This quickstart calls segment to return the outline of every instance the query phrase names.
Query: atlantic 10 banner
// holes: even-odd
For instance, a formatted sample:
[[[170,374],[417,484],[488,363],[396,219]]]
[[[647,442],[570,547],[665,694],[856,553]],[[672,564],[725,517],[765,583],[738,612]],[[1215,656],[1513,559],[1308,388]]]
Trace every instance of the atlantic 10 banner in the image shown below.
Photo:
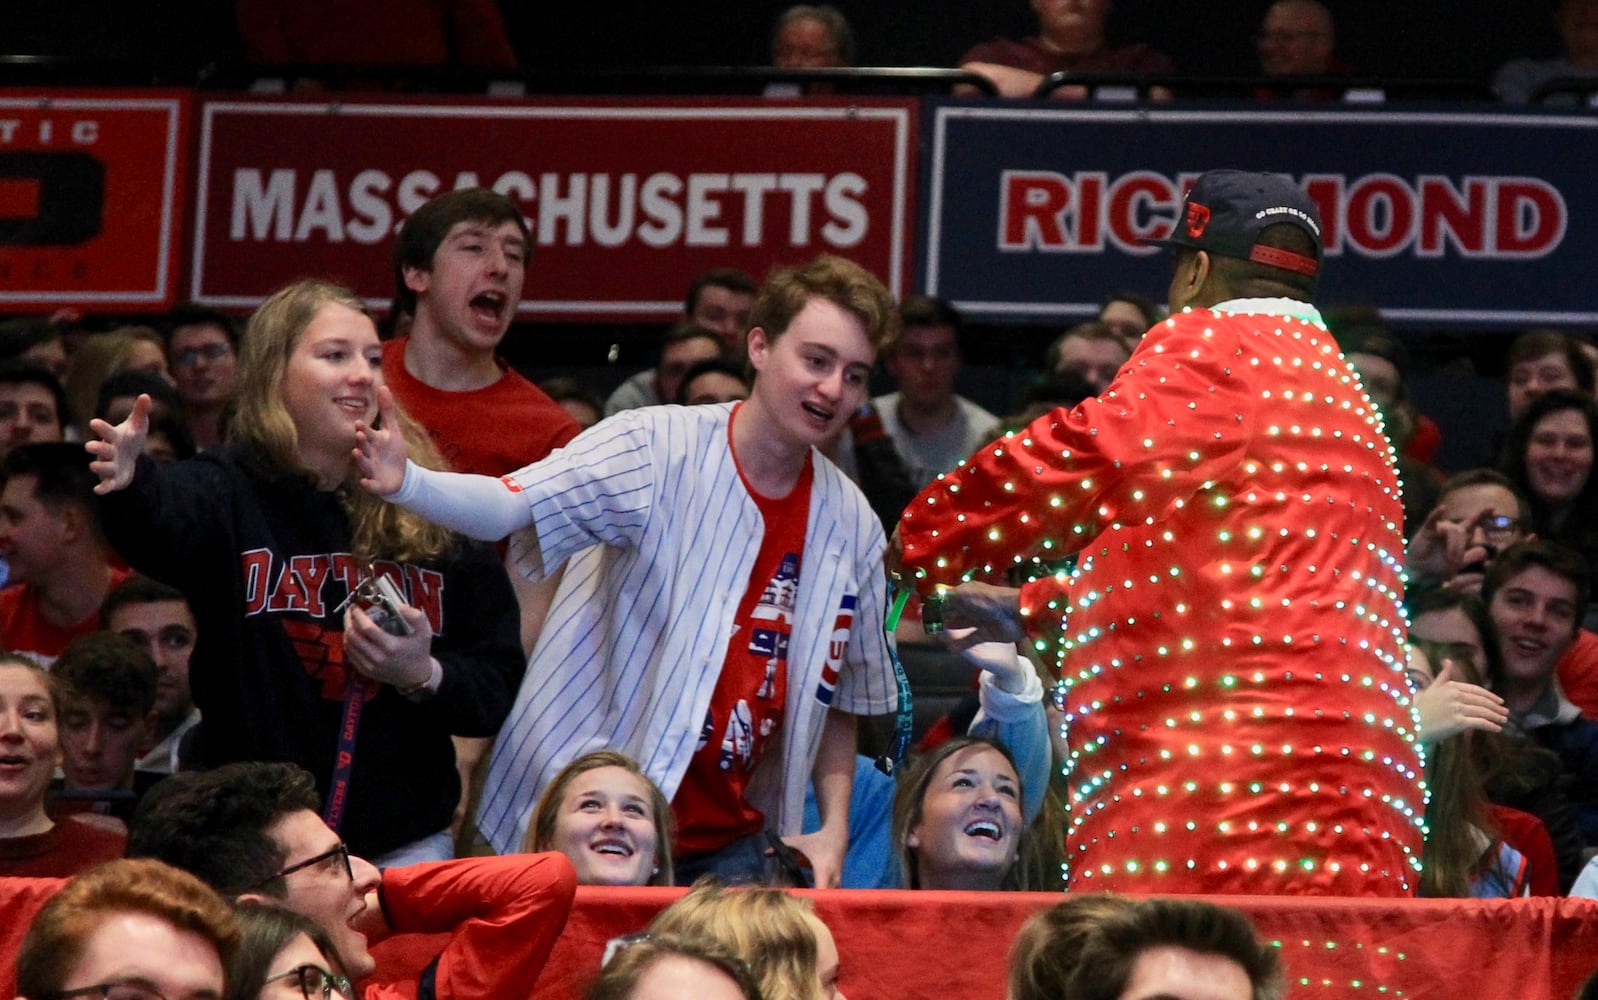
[[[1282,172],[1297,180],[1321,210],[1326,252],[1319,302],[1371,304],[1396,325],[1467,327],[1598,323],[1598,286],[1588,276],[1598,256],[1598,188],[1591,181],[1591,164],[1598,163],[1598,118],[1557,116],[1538,112],[1477,114],[1330,110],[1257,111],[1075,110],[1025,106],[1005,108],[933,101],[928,105],[922,282],[929,292],[952,299],[973,316],[992,320],[1071,321],[1095,315],[1102,297],[1126,288],[1163,300],[1171,272],[1170,255],[1147,245],[1172,233],[1186,189],[1205,170],[1225,168]]]
[[[760,277],[772,268],[831,252],[855,259],[901,294],[909,272],[916,107],[912,102],[602,101],[575,103],[451,103],[430,101],[313,102],[213,100],[200,107],[197,196],[190,296],[205,303],[248,308],[296,276],[317,275],[345,282],[378,308],[392,298],[391,242],[403,218],[431,197],[459,187],[489,186],[516,201],[531,226],[533,247],[521,314],[543,318],[669,319],[679,314],[691,277],[710,267],[738,267]]]

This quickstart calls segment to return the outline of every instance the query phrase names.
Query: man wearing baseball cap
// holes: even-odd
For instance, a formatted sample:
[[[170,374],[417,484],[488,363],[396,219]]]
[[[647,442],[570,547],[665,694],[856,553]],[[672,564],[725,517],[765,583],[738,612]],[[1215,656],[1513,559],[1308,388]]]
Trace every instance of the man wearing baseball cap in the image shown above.
[[[1405,896],[1415,893],[1421,848],[1421,766],[1404,667],[1399,486],[1379,415],[1311,304],[1323,258],[1317,209],[1290,177],[1216,170],[1198,177],[1165,244],[1175,252],[1167,321],[1154,326],[1102,395],[1045,415],[928,487],[908,508],[900,526],[902,569],[948,626],[976,626],[966,641],[1026,640],[1059,672],[1068,743],[1067,881],[1073,890]],[[1035,556],[1054,559],[1076,553],[1075,571],[1042,577],[1015,590],[982,582]]]

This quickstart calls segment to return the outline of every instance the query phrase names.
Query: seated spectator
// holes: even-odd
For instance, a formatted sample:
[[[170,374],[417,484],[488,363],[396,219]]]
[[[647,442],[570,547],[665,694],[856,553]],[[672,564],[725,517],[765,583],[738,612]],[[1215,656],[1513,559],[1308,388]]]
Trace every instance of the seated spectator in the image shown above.
[[[262,899],[252,898],[241,901],[233,909],[240,928],[240,943],[227,967],[228,1000],[291,1000],[295,998],[332,1000],[334,994],[342,1000],[353,997],[351,983],[342,973],[342,964],[328,934],[315,922],[291,910]]]
[[[0,754],[10,774],[0,784],[0,877],[68,877],[79,871],[121,856],[126,839],[122,834],[71,819],[56,821],[48,815],[45,803],[53,772],[63,758],[59,733],[60,703],[58,688],[43,668],[23,657],[0,653]]]
[[[1067,983],[1079,960],[1083,946],[1106,917],[1124,912],[1137,905],[1132,898],[1111,893],[1072,894],[1067,900],[1035,914],[1022,926],[1010,948],[1006,1000],[1061,1000],[1068,997]]]
[[[506,33],[498,5],[491,0],[345,0],[332,4],[310,0],[236,0],[235,10],[239,34],[249,62],[260,65],[311,64],[347,64],[377,66],[430,66],[513,67],[518,60]]]
[[[1202,997],[1206,1000],[1282,1000],[1288,994],[1279,950],[1259,940],[1247,918],[1235,910],[1196,899],[1152,898],[1137,900],[1124,909],[1111,909],[1092,923],[1060,995],[1071,1000],[1129,1000],[1133,998]]]
[[[901,775],[895,799],[893,834],[905,888],[984,891],[1026,889],[1028,867],[1023,858],[1029,847],[1029,834],[1023,814],[1023,792],[1017,767],[1009,751],[987,739],[959,736],[919,756]]]
[[[1046,77],[1059,71],[1080,74],[1128,73],[1157,74],[1173,72],[1174,66],[1165,55],[1141,43],[1118,47],[1109,46],[1105,34],[1105,21],[1111,5],[1110,0],[1032,0],[1031,5],[1038,21],[1039,35],[1019,40],[998,38],[974,47],[959,59],[959,68],[989,77],[1002,97],[1031,98]],[[1087,96],[1086,87],[1060,87],[1052,93],[1055,98],[1080,100]]]
[[[1589,393],[1558,388],[1534,398],[1512,426],[1506,438],[1500,468],[1529,503],[1531,519],[1527,529],[1543,540],[1558,542],[1576,551],[1591,566],[1598,565],[1598,477],[1593,476],[1595,445],[1598,440],[1598,404]]]
[[[230,317],[218,311],[195,305],[181,305],[166,317],[170,329],[166,342],[170,369],[174,377],[175,389],[182,402],[182,415],[200,450],[221,445],[237,390],[236,375],[239,332],[238,324]]]
[[[1051,373],[1076,375],[1092,387],[1092,395],[1102,394],[1131,355],[1132,349],[1116,330],[1102,321],[1090,321],[1069,328],[1050,346],[1046,355],[1046,367]]]
[[[170,774],[179,770],[182,739],[199,721],[200,715],[193,702],[190,678],[191,660],[197,637],[195,618],[181,591],[145,577],[133,576],[110,591],[100,611],[104,629],[122,636],[146,651],[159,669],[153,720],[154,745],[135,763],[138,771],[156,774]]]
[[[23,316],[0,321],[0,361],[27,363],[42,367],[59,380],[65,377],[68,367],[68,356],[61,329],[44,316]]]
[[[121,855],[126,835],[72,819],[52,819],[44,807],[52,775],[61,762],[61,697],[57,683],[36,662],[0,652],[0,755],[11,774],[0,785],[0,875],[28,875],[32,877],[65,877]]]
[[[1471,594],[1480,594],[1482,578],[1491,559],[1510,545],[1534,537],[1529,505],[1508,477],[1494,469],[1474,469],[1459,473],[1444,483],[1435,505],[1410,541],[1406,566],[1415,583]]]
[[[456,977],[469,977],[482,997],[529,994],[564,924],[575,890],[575,874],[564,856],[552,853],[467,859],[378,870],[349,849],[318,815],[321,801],[309,772],[289,764],[239,763],[204,772],[184,772],[167,779],[147,796],[133,824],[128,855],[156,858],[190,872],[226,896],[261,895],[309,918],[328,934],[347,976],[359,984],[377,968],[368,948],[369,935],[397,933],[448,934],[448,942],[424,973],[446,997]]]
[[[1553,753],[1501,732],[1508,716],[1501,697],[1483,686],[1501,674],[1500,645],[1485,604],[1474,594],[1457,590],[1419,589],[1411,599],[1410,643],[1433,660],[1449,662],[1440,678],[1415,696],[1423,740],[1429,745],[1464,731],[1472,732],[1471,757],[1505,840],[1528,858],[1533,895],[1557,895],[1570,884],[1581,864],[1584,845],[1574,808],[1561,788],[1561,763]]]
[[[655,367],[632,376],[614,391],[605,403],[604,415],[608,416],[626,409],[678,401],[683,375],[700,362],[730,358],[722,333],[689,319],[668,330],[662,340],[659,357]],[[707,287],[701,293],[707,305],[723,289]]]
[[[856,57],[853,32],[847,20],[837,8],[830,5],[799,4],[786,9],[777,19],[771,38],[771,65],[777,68],[826,68],[852,66]]]
[[[1135,347],[1144,334],[1161,319],[1161,311],[1151,299],[1136,292],[1128,291],[1119,291],[1106,298],[1101,306],[1098,320],[1120,336],[1131,346]]]
[[[8,557],[9,583],[0,593],[0,648],[25,654],[48,665],[72,640],[99,629],[99,607],[109,589],[127,577],[127,571],[114,565],[112,552],[101,532],[94,478],[81,445],[61,442],[32,444],[13,449],[0,463],[0,549]]]
[[[239,930],[228,904],[194,877],[155,862],[121,860],[75,877],[43,906],[31,923],[15,961],[18,996],[38,1000],[83,996],[118,1000],[155,997],[192,1000],[223,997],[226,967],[238,944]]]
[[[751,387],[743,370],[729,361],[721,359],[711,359],[697,363],[684,372],[675,402],[684,405],[702,405],[747,400]]]
[[[1279,0],[1268,8],[1256,37],[1256,47],[1263,75],[1274,82],[1281,80],[1288,82],[1294,77],[1348,76],[1353,72],[1351,67],[1334,56],[1336,37],[1331,11],[1318,0]],[[1260,90],[1257,96],[1268,97],[1291,96],[1298,99],[1335,100],[1341,96],[1339,91],[1314,88],[1300,88],[1287,91],[1275,86]]]
[[[830,930],[814,914],[811,899],[794,896],[778,889],[749,887],[728,888],[712,877],[697,882],[692,890],[661,911],[649,925],[649,932],[698,941],[710,941],[730,949],[748,964],[762,995],[773,1000],[841,1000],[837,990],[839,953]]]
[[[729,948],[714,940],[691,940],[672,935],[651,933],[613,940],[598,978],[584,994],[587,1000],[763,1000],[748,964]],[[611,948],[621,945],[612,955]]]
[[[671,845],[674,833],[669,801],[632,758],[616,751],[602,750],[580,755],[555,775],[536,805],[523,849],[528,852],[558,851],[566,855],[576,869],[579,885],[673,885]]]
[[[1577,554],[1550,542],[1532,541],[1513,546],[1493,561],[1482,588],[1498,638],[1499,673],[1492,678],[1494,690],[1504,698],[1509,714],[1505,730],[1558,755],[1586,845],[1598,847],[1598,723],[1586,718],[1564,697],[1554,669],[1578,632],[1580,610],[1588,600],[1590,584],[1587,568]]]
[[[135,763],[154,744],[153,717],[159,672],[146,651],[131,640],[113,632],[101,631],[74,640],[53,665],[52,673],[61,689],[60,737],[63,751],[63,783],[55,793],[57,814],[87,812],[113,817],[120,823],[131,818],[140,793],[160,776],[146,775],[135,784]]]
[[[67,406],[64,392],[58,380],[47,370],[34,363],[25,361],[0,361],[0,458],[15,447],[28,443],[62,441],[65,433]]]
[[[750,329],[750,321],[759,286],[749,274],[733,268],[712,268],[696,276],[691,283],[684,305],[684,319],[717,333],[721,338],[725,352],[736,362],[741,363],[747,359],[747,335]]]
[[[1594,366],[1577,341],[1564,333],[1553,330],[1536,330],[1519,336],[1512,342],[1507,355],[1506,395],[1509,418],[1512,422],[1518,419],[1536,396],[1558,388],[1578,390],[1591,395],[1594,391]]]
[[[1517,58],[1506,63],[1494,74],[1493,87],[1501,100],[1513,103],[1528,103],[1540,85],[1558,79],[1598,79],[1598,0],[1560,0],[1553,16],[1561,42],[1561,55],[1550,58]],[[1569,105],[1575,103],[1573,95],[1559,95],[1546,102],[1552,105]]]
[[[581,429],[588,429],[604,417],[604,402],[591,390],[576,379],[568,377],[554,377],[538,383],[538,387],[568,414]]]
[[[1346,358],[1359,376],[1367,394],[1380,410],[1387,436],[1397,452],[1399,475],[1404,487],[1405,537],[1411,537],[1435,505],[1443,478],[1441,473],[1429,464],[1441,442],[1441,433],[1435,422],[1414,411],[1405,376],[1407,353],[1402,344],[1383,325],[1354,325],[1338,334],[1338,340]]]
[[[173,381],[167,365],[164,341],[155,329],[145,326],[130,326],[91,336],[73,355],[64,383],[72,424],[81,431],[86,431],[97,401],[101,385],[112,375],[125,371],[139,371],[159,377],[170,385]]]
[[[1426,778],[1430,794],[1426,807],[1428,833],[1423,856],[1420,895],[1435,898],[1515,898],[1529,893],[1530,873],[1527,857],[1499,837],[1497,826],[1488,805],[1480,774],[1476,770],[1470,747],[1473,731],[1468,725],[1453,733],[1428,735],[1423,721],[1422,734],[1430,746],[1426,759]],[[1444,658],[1439,669],[1420,647],[1411,649],[1408,674],[1420,698],[1440,684],[1452,682],[1455,673],[1467,669],[1462,662]]]
[[[996,435],[998,417],[953,391],[963,359],[964,322],[957,309],[947,301],[913,294],[900,302],[901,335],[883,350],[883,364],[898,384],[898,391],[873,398],[872,403],[912,482],[918,488],[931,482],[938,474],[949,471]]]

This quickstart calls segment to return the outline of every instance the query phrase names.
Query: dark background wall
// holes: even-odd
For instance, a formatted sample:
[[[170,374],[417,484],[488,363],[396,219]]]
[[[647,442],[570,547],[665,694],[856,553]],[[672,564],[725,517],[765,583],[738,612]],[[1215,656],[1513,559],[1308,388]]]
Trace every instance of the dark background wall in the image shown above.
[[[612,3],[565,0],[500,0],[504,21],[524,65],[546,68],[603,68],[672,65],[758,65],[765,61],[770,25],[787,3],[768,0],[624,0]],[[1329,0],[1340,31],[1339,53],[1363,73],[1411,77],[1461,77],[1485,80],[1496,66],[1515,54],[1551,54],[1558,44],[1549,19],[1555,0]],[[0,5],[0,53],[47,53],[199,65],[236,59],[240,52],[228,0],[10,0]],[[1025,0],[839,0],[836,4],[855,25],[862,65],[950,65],[970,46],[995,35],[1028,35],[1036,23]],[[1170,55],[1182,71],[1207,75],[1247,74],[1255,70],[1251,37],[1269,0],[1208,3],[1195,0],[1119,0],[1110,19],[1112,40],[1143,40]]]

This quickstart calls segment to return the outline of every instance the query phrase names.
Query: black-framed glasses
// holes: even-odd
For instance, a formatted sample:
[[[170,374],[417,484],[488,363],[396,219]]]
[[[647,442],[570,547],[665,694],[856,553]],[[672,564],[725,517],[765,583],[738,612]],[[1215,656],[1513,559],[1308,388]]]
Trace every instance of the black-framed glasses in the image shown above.
[[[220,991],[205,990],[167,997],[153,982],[139,978],[131,978],[39,995],[39,1000],[67,1000],[80,997],[99,997],[105,1000],[220,1000]]]
[[[349,980],[313,964],[306,964],[287,971],[267,976],[266,983],[289,979],[297,984],[305,1000],[332,1000],[336,997],[342,1000],[349,1000],[352,996],[351,984]]]
[[[221,359],[232,353],[232,348],[230,344],[225,342],[219,342],[198,347],[186,349],[177,353],[173,359],[175,364],[181,367],[191,367],[196,364],[202,359],[213,362]]]
[[[276,880],[334,858],[342,859],[343,867],[351,882],[354,881],[353,869],[349,854],[348,846],[341,841],[328,851],[286,867],[249,887],[248,891],[257,890]]]

